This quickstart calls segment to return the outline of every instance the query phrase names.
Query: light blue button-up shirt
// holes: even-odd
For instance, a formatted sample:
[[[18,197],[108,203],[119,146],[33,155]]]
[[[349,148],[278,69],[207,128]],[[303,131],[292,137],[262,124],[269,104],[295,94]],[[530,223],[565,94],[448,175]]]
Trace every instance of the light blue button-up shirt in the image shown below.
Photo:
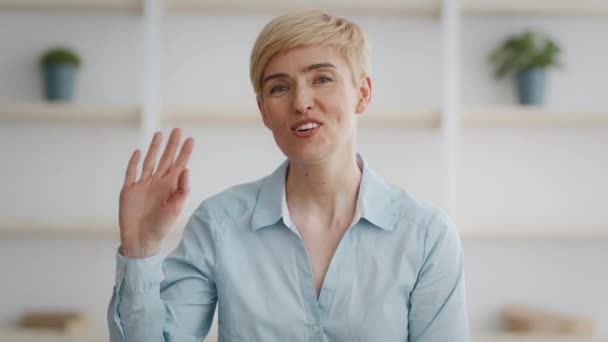
[[[304,341],[349,342],[353,341],[376,342],[408,341],[415,342],[469,342],[466,306],[463,255],[458,230],[445,213],[413,197],[407,192],[385,182],[358,156],[362,169],[362,177],[357,203],[357,214],[342,238],[328,268],[318,300],[307,253],[295,224],[290,220],[285,198],[285,178],[288,165],[287,160],[272,174],[257,181],[233,187],[202,202],[189,219],[179,246],[163,261],[160,255],[142,259],[129,259],[117,253],[116,283],[108,312],[110,341],[172,341],[199,341],[208,334],[217,303],[220,342],[252,341],[265,342],[293,342]]]

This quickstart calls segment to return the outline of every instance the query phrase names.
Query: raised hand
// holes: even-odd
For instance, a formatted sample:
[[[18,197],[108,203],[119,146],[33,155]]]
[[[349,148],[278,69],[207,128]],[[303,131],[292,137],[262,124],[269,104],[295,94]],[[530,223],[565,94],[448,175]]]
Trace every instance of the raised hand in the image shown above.
[[[120,193],[119,208],[119,220],[122,254],[130,258],[141,258],[151,256],[159,252],[162,242],[179,216],[189,191],[189,187],[187,163],[193,149],[194,139],[188,138],[184,142],[176,160],[175,155],[180,143],[181,130],[175,127],[171,133],[168,142],[156,169],[155,165],[157,153],[162,139],[162,132],[156,132],[151,142],[144,161],[140,178],[136,181],[138,163],[140,158],[140,150],[135,150],[130,159],[127,169],[124,183]]]

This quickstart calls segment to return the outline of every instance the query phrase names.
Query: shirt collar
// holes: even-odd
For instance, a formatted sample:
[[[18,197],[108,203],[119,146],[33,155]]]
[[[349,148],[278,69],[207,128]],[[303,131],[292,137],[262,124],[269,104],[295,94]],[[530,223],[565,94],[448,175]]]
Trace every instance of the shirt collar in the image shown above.
[[[353,224],[361,218],[365,219],[374,225],[391,232],[401,215],[394,209],[395,202],[391,197],[394,193],[388,184],[371,169],[361,155],[357,153],[357,160],[362,164],[362,177],[358,195],[356,211]],[[286,173],[290,160],[285,160],[273,173],[263,179],[252,218],[252,229],[255,231],[261,228],[275,224],[282,218],[288,228],[298,233],[290,219],[285,197],[285,185]]]
[[[289,160],[285,160],[273,173],[262,179],[258,196],[253,213],[252,220],[252,226],[253,230],[257,230],[261,228],[275,224],[282,216],[282,197],[284,193],[286,173],[287,168],[289,164]]]

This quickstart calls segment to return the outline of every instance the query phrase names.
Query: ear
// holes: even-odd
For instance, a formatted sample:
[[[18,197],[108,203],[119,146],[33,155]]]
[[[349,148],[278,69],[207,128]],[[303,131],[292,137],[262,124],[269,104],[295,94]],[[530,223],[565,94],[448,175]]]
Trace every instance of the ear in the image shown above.
[[[361,82],[358,88],[358,94],[359,98],[356,107],[355,113],[360,114],[364,113],[367,107],[371,100],[372,92],[372,82],[370,77],[366,75]]]
[[[263,104],[263,100],[262,100],[259,95],[256,99],[259,111],[263,120],[264,125],[269,129],[271,129],[270,127],[270,123],[267,115],[264,109]]]

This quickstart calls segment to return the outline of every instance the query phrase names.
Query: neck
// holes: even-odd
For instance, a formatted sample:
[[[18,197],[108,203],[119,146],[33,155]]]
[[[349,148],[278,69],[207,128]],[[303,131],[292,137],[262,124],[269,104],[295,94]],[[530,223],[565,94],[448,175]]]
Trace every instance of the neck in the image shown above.
[[[286,184],[286,190],[287,202],[291,215],[296,218],[305,216],[314,217],[322,222],[324,227],[331,227],[337,222],[342,222],[352,219],[356,209],[356,202],[362,174],[357,163],[355,152],[348,154],[344,154],[321,163],[307,164],[290,161]]]

